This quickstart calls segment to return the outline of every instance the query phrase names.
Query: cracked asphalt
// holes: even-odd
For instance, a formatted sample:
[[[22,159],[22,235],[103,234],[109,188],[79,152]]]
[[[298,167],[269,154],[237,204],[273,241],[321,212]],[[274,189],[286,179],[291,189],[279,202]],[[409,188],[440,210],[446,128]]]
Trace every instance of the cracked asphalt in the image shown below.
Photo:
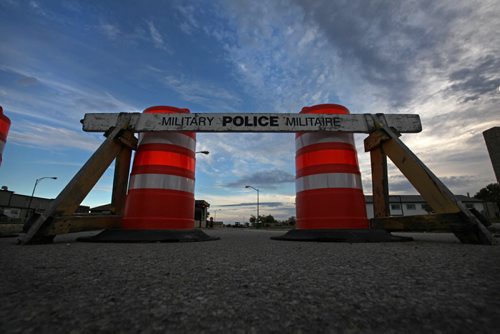
[[[500,323],[500,246],[462,245],[452,234],[416,233],[395,234],[415,237],[413,242],[370,243],[364,244],[299,242],[269,240],[285,232],[241,229],[214,229],[205,232],[222,240],[197,243],[104,244],[75,242],[76,237],[95,233],[82,233],[57,237],[54,244],[22,246],[16,245],[16,238],[0,238],[0,333],[155,333],[201,333],[349,333],[384,332],[497,333]]]

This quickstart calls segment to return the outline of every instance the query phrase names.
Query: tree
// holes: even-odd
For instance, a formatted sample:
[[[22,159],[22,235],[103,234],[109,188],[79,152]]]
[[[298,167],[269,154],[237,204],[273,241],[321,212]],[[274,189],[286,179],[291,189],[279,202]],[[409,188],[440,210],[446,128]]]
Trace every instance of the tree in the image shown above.
[[[289,217],[287,221],[285,222],[289,225],[294,226],[296,223],[296,217],[294,216],[290,216],[292,217]]]
[[[479,192],[474,195],[474,198],[480,199],[484,201],[491,202],[495,202],[500,208],[500,184],[498,183],[492,183],[483,188],[479,190]]]
[[[263,216],[262,214],[259,218],[259,221],[263,223],[265,225],[263,226],[268,226],[277,222],[273,216],[271,215]]]

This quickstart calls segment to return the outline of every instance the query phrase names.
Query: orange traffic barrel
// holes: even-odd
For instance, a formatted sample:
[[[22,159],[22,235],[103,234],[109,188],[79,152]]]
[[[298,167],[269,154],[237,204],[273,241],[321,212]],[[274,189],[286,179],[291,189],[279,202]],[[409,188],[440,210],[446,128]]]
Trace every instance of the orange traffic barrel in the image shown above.
[[[384,241],[392,236],[383,230],[370,230],[366,210],[361,178],[353,134],[342,132],[302,132],[296,134],[296,229],[289,232],[283,236],[273,239],[284,240],[347,241],[351,242]],[[335,104],[323,104],[303,108],[300,114],[349,114],[349,110],[343,106]]]
[[[134,158],[122,221],[120,230],[114,230],[104,231],[95,241],[119,241],[123,242],[144,241],[197,241],[216,240],[200,230],[196,230],[194,223],[195,200],[194,196],[195,180],[195,164],[196,132],[149,132],[140,135],[137,151]],[[190,110],[166,106],[155,106],[146,109],[143,113],[190,113]]]
[[[11,123],[10,119],[3,113],[3,109],[0,105],[0,166],[2,162],[3,151],[6,143],[9,130]]]

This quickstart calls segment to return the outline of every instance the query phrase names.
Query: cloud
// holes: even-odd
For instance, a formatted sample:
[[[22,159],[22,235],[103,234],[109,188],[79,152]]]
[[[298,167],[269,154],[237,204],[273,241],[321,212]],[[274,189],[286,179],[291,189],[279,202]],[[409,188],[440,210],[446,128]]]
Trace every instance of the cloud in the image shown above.
[[[254,173],[257,170],[280,170],[292,172],[294,167],[295,147],[294,136],[289,134],[255,133],[249,134],[231,133],[216,133],[204,134],[198,134],[198,146],[197,150],[206,150],[210,151],[210,155],[200,159],[199,169],[212,176],[222,188],[233,182],[235,178],[243,178]]]
[[[211,191],[206,193],[196,193],[197,199],[203,199],[210,203],[210,207],[209,211],[217,210],[217,220],[221,219],[226,222],[232,222],[239,221],[241,222],[248,221],[249,217],[256,214],[256,195],[255,191],[250,192],[244,188],[240,191],[236,190],[232,192],[231,196],[227,196],[227,190],[222,194],[215,193]],[[260,193],[260,203],[268,203],[260,208],[260,214],[265,215],[271,214],[278,219],[286,219],[291,216],[295,216],[295,194],[291,195],[278,194],[274,192],[265,191]]]
[[[146,43],[153,46],[155,48],[163,50],[172,53],[161,31],[153,21],[147,21],[133,25],[132,28],[123,24],[114,23],[101,19],[100,23],[97,27],[97,30],[107,38],[112,41],[130,47],[137,47],[139,43]]]
[[[480,57],[475,64],[451,72],[448,77],[450,85],[447,91],[449,95],[454,95],[459,97],[459,101],[465,103],[465,102],[474,101],[486,94],[492,95],[497,93],[496,90],[500,83],[500,74],[498,71],[500,68],[500,59],[496,56],[490,54],[484,57]]]
[[[86,151],[95,151],[102,141],[98,140],[95,135],[82,133],[81,131],[75,131],[59,127],[55,127],[38,123],[26,122],[16,123],[16,125],[9,134],[9,143],[23,146],[40,148],[50,150],[60,150],[68,148],[77,148]]]
[[[27,86],[36,85],[39,81],[34,77],[22,77],[16,81],[17,83],[23,86]]]
[[[178,75],[167,75],[163,77],[163,83],[169,88],[176,92],[183,100],[200,105],[209,110],[228,111],[234,110],[242,101],[237,95],[222,87],[214,84],[210,82],[202,81],[192,78],[188,79],[185,75],[180,74]]]
[[[150,35],[155,47],[161,49],[166,49],[166,45],[161,34],[155,26],[153,22],[152,21],[148,21],[147,23],[149,30]]]
[[[182,21],[180,25],[180,29],[186,34],[191,35],[194,31],[200,27],[200,25],[195,17],[196,10],[195,6],[186,4],[181,2],[175,9],[180,13]]]
[[[471,189],[477,191],[482,187],[475,188],[471,188],[471,183],[475,184],[478,176],[472,175],[454,175],[450,176],[442,176],[439,178],[449,189],[460,190],[453,192],[457,195],[467,193],[466,189]],[[412,185],[404,176],[400,175],[391,175],[389,182],[390,194],[415,194],[416,192],[415,188]],[[481,184],[487,185],[486,180],[482,179],[483,183]]]
[[[295,177],[289,173],[285,171],[281,170],[271,170],[269,171],[259,171],[247,176],[244,176],[233,182],[228,183],[226,187],[240,187],[250,185],[267,189],[272,189],[279,185],[286,183],[290,183],[295,182]]]
[[[281,202],[259,202],[259,206],[270,207],[274,208],[277,207],[281,207],[286,206],[286,204]],[[233,207],[252,206],[256,206],[257,203],[255,202],[250,202],[246,203],[240,203],[232,204],[218,205],[218,207]]]
[[[14,67],[0,66],[0,71],[12,76],[26,89],[17,89],[11,86],[4,86],[5,96],[4,104],[9,106],[9,112],[55,124],[59,124],[69,127],[80,128],[79,121],[85,113],[96,112],[132,112],[138,109],[119,99],[104,90],[83,88],[79,83],[57,75],[51,75],[40,70],[22,71]],[[36,92],[31,91],[34,87],[36,83]]]
[[[101,23],[99,27],[103,34],[108,38],[112,40],[115,40],[121,33],[121,32],[118,26],[108,23]]]

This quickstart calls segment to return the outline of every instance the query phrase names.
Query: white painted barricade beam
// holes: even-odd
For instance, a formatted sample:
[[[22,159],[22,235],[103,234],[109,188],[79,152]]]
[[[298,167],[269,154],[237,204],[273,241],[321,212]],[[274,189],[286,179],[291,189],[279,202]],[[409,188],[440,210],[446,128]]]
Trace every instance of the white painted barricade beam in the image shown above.
[[[416,133],[421,132],[422,128],[419,115],[413,114],[351,114],[347,115],[327,114],[301,114],[279,113],[204,113],[182,114],[157,114],[123,113],[131,117],[128,130],[136,132],[179,131],[214,132],[313,132],[322,131],[368,133],[375,131],[374,118],[401,133]],[[91,132],[104,132],[115,125],[120,114],[116,113],[87,113],[82,121],[84,131]]]

